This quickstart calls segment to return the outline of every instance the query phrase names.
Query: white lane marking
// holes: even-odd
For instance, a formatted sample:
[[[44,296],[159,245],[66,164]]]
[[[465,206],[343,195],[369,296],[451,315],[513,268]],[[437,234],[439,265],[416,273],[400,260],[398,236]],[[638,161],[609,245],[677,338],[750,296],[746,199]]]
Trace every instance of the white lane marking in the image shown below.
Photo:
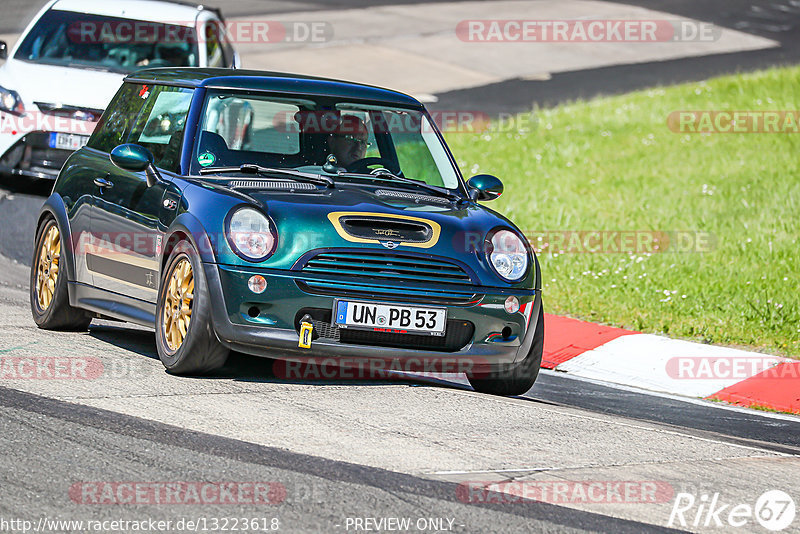
[[[557,371],[564,371],[569,374],[652,390],[695,397],[706,397],[757,374],[769,367],[790,360],[776,356],[664,337],[651,334],[636,334],[616,338],[592,350],[583,353],[557,366]]]

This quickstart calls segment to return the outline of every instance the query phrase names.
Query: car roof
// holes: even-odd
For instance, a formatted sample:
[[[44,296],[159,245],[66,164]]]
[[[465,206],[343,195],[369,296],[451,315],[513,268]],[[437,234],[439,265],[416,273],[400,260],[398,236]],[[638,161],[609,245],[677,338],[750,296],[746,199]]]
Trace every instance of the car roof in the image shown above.
[[[57,0],[50,8],[54,10],[66,11],[115,17],[152,22],[168,21],[172,24],[179,25],[194,25],[198,14],[203,8],[198,4],[159,0]]]
[[[196,88],[219,88],[263,91],[311,95],[321,95],[375,101],[403,106],[421,108],[422,104],[414,98],[400,92],[373,86],[351,82],[289,73],[215,68],[159,68],[138,71],[128,76],[125,81],[151,83]]]

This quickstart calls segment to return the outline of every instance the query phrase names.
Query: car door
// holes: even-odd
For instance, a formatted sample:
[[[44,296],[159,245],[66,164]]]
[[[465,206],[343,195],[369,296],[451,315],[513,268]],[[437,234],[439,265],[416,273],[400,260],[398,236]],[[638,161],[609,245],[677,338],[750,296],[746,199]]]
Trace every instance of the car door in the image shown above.
[[[126,141],[148,148],[154,156],[154,163],[164,179],[148,187],[146,174],[127,171],[110,165],[98,189],[91,221],[93,239],[99,246],[96,254],[87,261],[96,287],[152,303],[156,302],[160,268],[158,261],[164,233],[176,215],[180,192],[169,176],[179,168],[180,155],[186,120],[193,93],[191,89],[153,85],[143,85],[137,97],[145,102],[135,121]]]
[[[110,103],[94,131],[85,148],[79,151],[71,162],[69,172],[65,174],[60,188],[64,197],[77,199],[75,215],[70,221],[76,254],[75,261],[76,281],[89,285],[94,285],[94,273],[89,268],[89,263],[94,263],[99,246],[92,233],[91,218],[95,210],[98,199],[104,192],[100,185],[114,172],[115,168],[109,159],[109,154],[113,148],[125,142],[144,104],[143,100],[137,97],[142,89],[141,85],[124,83]]]

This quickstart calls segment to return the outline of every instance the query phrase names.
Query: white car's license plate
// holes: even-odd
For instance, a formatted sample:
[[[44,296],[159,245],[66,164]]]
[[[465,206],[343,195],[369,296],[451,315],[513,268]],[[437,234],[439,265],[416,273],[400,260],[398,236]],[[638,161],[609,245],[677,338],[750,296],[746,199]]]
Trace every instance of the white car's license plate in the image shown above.
[[[86,145],[90,137],[76,134],[54,133],[50,133],[50,140],[49,144],[51,148],[70,150],[77,150]]]
[[[445,335],[446,319],[446,308],[424,307],[337,300],[334,309],[334,323],[341,328],[352,328],[395,333],[427,334],[437,336]]]

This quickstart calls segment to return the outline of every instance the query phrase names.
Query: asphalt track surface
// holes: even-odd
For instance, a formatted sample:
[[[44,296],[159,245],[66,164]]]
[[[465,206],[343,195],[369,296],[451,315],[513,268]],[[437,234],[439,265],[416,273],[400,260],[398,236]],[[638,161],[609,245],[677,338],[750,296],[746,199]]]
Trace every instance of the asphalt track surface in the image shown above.
[[[0,480],[0,516],[22,518],[166,520],[236,517],[278,518],[284,532],[346,531],[347,518],[368,517],[449,518],[455,532],[637,532],[666,530],[670,503],[617,506],[538,502],[464,503],[458,499],[457,483],[467,480],[547,481],[551,474],[557,480],[659,480],[678,491],[734,493],[728,500],[752,501],[767,489],[791,490],[800,471],[800,421],[796,418],[766,414],[580,380],[545,371],[531,392],[514,400],[474,394],[462,377],[361,383],[349,381],[297,383],[276,378],[265,360],[234,353],[225,369],[213,378],[177,379],[164,373],[157,359],[152,332],[142,328],[98,321],[87,334],[58,334],[38,331],[30,320],[27,299],[27,255],[21,254],[19,264],[0,258],[0,348],[4,355],[63,356],[100,355],[107,370],[122,362],[134,374],[89,385],[42,380],[0,380],[0,441],[5,452]],[[283,485],[287,498],[276,506],[207,504],[201,506],[153,504],[103,506],[77,503],[70,499],[70,486],[85,481],[271,481]],[[17,193],[0,201],[0,240],[24,242],[27,229],[19,222],[34,215],[43,197]],[[482,433],[482,422],[502,439],[473,442],[472,432]],[[732,491],[743,468],[748,470],[747,483]],[[462,422],[459,407],[470,413]],[[255,407],[246,397],[256,395]]]
[[[53,334],[36,330],[27,310],[27,278],[36,215],[50,184],[21,185],[2,182],[0,193],[0,349],[3,355],[64,356],[97,355],[108,368],[121,361],[136,372],[133,376],[87,383],[0,379],[0,518],[97,520],[118,519],[279,518],[281,532],[347,532],[347,518],[368,517],[451,518],[454,532],[665,532],[672,504],[584,504],[579,502],[465,503],[457,498],[456,485],[463,480],[573,481],[656,480],[696,495],[719,492],[726,503],[753,503],[765,490],[778,489],[789,492],[800,506],[796,480],[800,479],[800,420],[569,378],[559,373],[543,372],[534,388],[520,399],[502,399],[474,394],[462,379],[359,383],[347,382],[295,383],[275,378],[264,360],[235,354],[217,378],[178,379],[164,373],[157,359],[151,331],[100,321],[86,334]],[[800,50],[787,33],[796,34],[796,19],[790,12],[777,24],[749,9],[754,2],[718,1],[634,2],[644,6],[733,26],[737,22],[761,23],[736,28],[781,40],[781,49],[710,58],[699,58],[557,75],[547,82],[507,82],[501,86],[438,96],[443,107],[490,96],[498,112],[520,107],[514,95],[534,95],[543,103],[705,77],[718,73],[795,62]],[[86,505],[70,499],[70,486],[85,481],[274,481],[286,488],[286,498],[276,506],[230,505]],[[753,521],[740,530],[687,525],[689,531],[766,531]],[[240,2],[238,14],[251,14],[264,3]],[[800,532],[799,519],[782,532]]]

